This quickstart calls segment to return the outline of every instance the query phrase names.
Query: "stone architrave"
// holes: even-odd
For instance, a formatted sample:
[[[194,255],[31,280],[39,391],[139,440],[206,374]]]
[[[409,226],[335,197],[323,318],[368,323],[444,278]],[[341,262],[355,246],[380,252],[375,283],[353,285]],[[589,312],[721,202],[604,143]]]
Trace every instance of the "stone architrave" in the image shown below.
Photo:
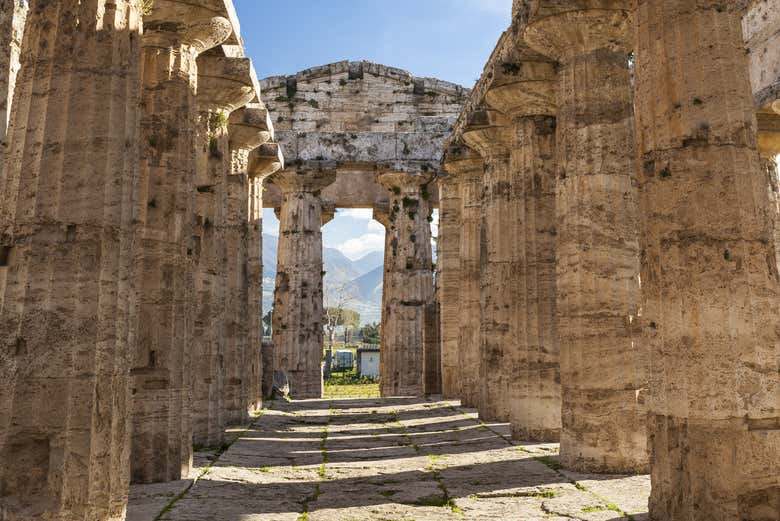
[[[456,399],[460,398],[463,371],[459,361],[459,338],[461,302],[459,296],[461,286],[460,263],[461,196],[460,179],[453,174],[439,179],[440,200],[439,235],[437,253],[438,282],[440,299],[442,395],[444,399]]]
[[[646,385],[646,351],[639,333],[638,318],[640,307],[639,256],[632,100],[629,60],[632,27],[629,0],[592,0],[584,8],[579,0],[529,2],[529,21],[524,34],[526,42],[534,49],[558,62],[557,169],[557,307],[562,399],[561,463],[568,469],[586,472],[630,473],[647,471],[648,463],[645,412],[643,400]]]
[[[641,206],[643,309],[650,351],[649,423],[652,487],[649,516],[657,521],[723,521],[780,519],[780,336],[779,312],[780,286],[773,239],[777,210],[767,196],[767,183],[757,150],[757,129],[741,23],[743,2],[719,0],[688,2],[662,2],[639,0],[636,13],[636,107]]]
[[[334,181],[336,176],[335,164],[314,161],[295,165],[273,175],[268,179],[283,192],[279,217],[280,223],[278,261],[273,317],[274,377],[275,382],[285,382],[289,387],[290,396],[296,399],[321,398],[323,389],[322,363],[323,355],[323,291],[322,226],[324,222],[323,202],[319,195],[322,189]]]
[[[425,306],[433,302],[433,287],[429,197],[428,190],[433,175],[422,173],[390,172],[378,173],[377,181],[388,190],[390,195],[387,218],[385,259],[383,289],[383,314],[380,367],[380,391],[383,397],[400,396],[422,396],[424,392],[425,351],[424,346]]]
[[[216,17],[205,1],[193,3],[174,0],[155,0],[152,12],[144,17],[141,143],[141,195],[138,200],[138,212],[144,225],[141,247],[142,256],[138,337],[132,368],[133,423],[131,469],[133,483],[152,483],[182,479],[188,475],[192,464],[192,357],[194,293],[193,286],[195,250],[192,220],[195,185],[195,139],[197,110],[196,97],[199,55],[229,37],[232,29],[227,19]],[[179,9],[186,9],[188,16],[182,17]]]
[[[226,239],[228,252],[240,251],[240,255],[228,256],[231,295],[228,300],[229,312],[228,323],[242,331],[243,347],[241,371],[243,406],[249,413],[259,411],[262,406],[261,382],[262,362],[260,355],[262,338],[262,177],[274,172],[263,172],[257,161],[250,161],[250,156],[253,151],[273,138],[273,127],[266,109],[261,105],[252,104],[233,112],[229,120],[229,129],[232,171],[228,184],[228,235]]]
[[[0,446],[0,516],[4,519],[122,521],[128,496],[130,386],[128,375],[135,337],[139,223],[133,210],[138,196],[138,156],[141,79],[141,18],[139,1],[62,0],[57,2],[33,0],[27,21],[9,135],[4,177],[0,181]]]
[[[198,91],[197,96],[199,119],[196,146],[195,238],[197,238],[195,280],[195,330],[193,348],[193,441],[195,445],[214,447],[224,442],[225,426],[243,422],[247,416],[246,393],[243,382],[245,331],[232,315],[247,300],[235,283],[241,273],[232,273],[242,258],[241,231],[235,229],[235,220],[241,217],[229,214],[229,183],[232,171],[229,134],[229,119],[232,112],[257,97],[249,58],[218,55],[215,50],[198,57]]]
[[[480,367],[478,387],[480,391],[477,407],[481,418],[491,421],[510,421],[510,363],[518,346],[518,340],[513,333],[513,323],[518,312],[516,299],[510,282],[513,278],[514,237],[519,214],[513,191],[513,174],[510,169],[509,158],[510,133],[504,116],[495,110],[479,109],[472,113],[462,135],[464,142],[482,156],[485,165],[482,180],[480,259]]]
[[[458,311],[457,324],[457,355],[459,391],[459,397],[464,407],[474,408],[478,407],[481,382],[479,374],[480,360],[480,301],[481,225],[482,179],[485,164],[479,154],[462,144],[450,146],[445,156],[444,167],[448,174],[458,179],[460,191],[460,212],[458,264],[458,292],[455,296]]]
[[[524,45],[517,24],[505,34],[502,52],[492,65],[490,85],[485,94],[485,104],[504,113],[512,130],[509,147],[512,190],[510,204],[514,205],[517,217],[515,234],[502,240],[514,242],[511,279],[504,282],[514,291],[512,303],[515,313],[511,331],[516,349],[508,353],[508,370],[511,426],[513,438],[528,441],[558,441],[561,427],[561,391],[556,311],[555,198],[556,64]]]

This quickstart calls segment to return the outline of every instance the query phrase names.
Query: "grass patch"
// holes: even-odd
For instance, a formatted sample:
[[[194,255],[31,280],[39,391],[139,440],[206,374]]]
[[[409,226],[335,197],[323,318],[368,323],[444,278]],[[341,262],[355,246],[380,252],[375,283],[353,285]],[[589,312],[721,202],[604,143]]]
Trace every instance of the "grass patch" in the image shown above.
[[[342,385],[325,383],[323,397],[326,399],[349,398],[380,398],[379,383],[357,384],[348,384]]]

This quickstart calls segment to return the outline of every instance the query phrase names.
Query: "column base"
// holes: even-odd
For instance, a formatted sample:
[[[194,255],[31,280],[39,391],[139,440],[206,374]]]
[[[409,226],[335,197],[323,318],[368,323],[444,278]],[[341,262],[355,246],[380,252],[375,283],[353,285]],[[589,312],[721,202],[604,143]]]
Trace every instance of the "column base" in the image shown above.
[[[287,377],[289,384],[289,394],[290,398],[298,400],[313,399],[321,399],[323,396],[323,375],[321,367],[319,370],[307,371],[286,371]]]
[[[556,443],[560,442],[561,433],[560,429],[529,428],[525,427],[519,427],[512,426],[511,431],[512,440],[542,443]]]

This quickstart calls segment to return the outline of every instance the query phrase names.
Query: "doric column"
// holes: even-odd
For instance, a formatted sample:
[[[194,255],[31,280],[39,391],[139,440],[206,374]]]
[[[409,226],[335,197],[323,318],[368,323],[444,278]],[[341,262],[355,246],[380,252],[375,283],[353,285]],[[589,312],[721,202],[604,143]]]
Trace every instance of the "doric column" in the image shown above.
[[[514,322],[511,328],[513,350],[509,352],[507,366],[509,383],[510,419],[513,438],[527,441],[558,441],[561,427],[561,392],[556,310],[555,193],[556,65],[527,47],[521,38],[509,32],[510,42],[503,55],[497,57],[492,72],[491,84],[485,95],[485,102],[491,107],[504,113],[511,129],[510,150],[511,200],[517,219],[515,233],[502,239],[512,244],[513,255],[511,279],[505,282],[513,291]]]
[[[193,321],[193,259],[195,255],[192,220],[194,190],[197,68],[196,59],[200,53],[226,39],[231,34],[231,26],[225,18],[213,18],[213,11],[191,3],[168,0],[155,0],[153,12],[144,18],[141,147],[139,214],[144,225],[141,247],[143,259],[140,283],[140,304],[138,338],[132,369],[133,400],[132,481],[139,483],[161,482],[180,479],[189,473],[192,459],[191,388],[191,360]],[[187,8],[187,16],[182,18],[179,8]]]
[[[0,151],[5,149],[8,126],[11,114],[11,107],[16,79],[20,65],[20,56],[23,33],[28,8],[26,0],[5,0],[0,7]],[[2,161],[0,161],[0,178],[2,178]]]
[[[230,115],[235,109],[244,105],[256,96],[251,62],[248,58],[221,56],[215,53],[206,53],[198,58],[198,100],[199,120],[196,141],[196,190],[195,231],[193,235],[197,240],[195,279],[195,326],[193,348],[193,441],[195,445],[214,447],[223,443],[225,426],[242,421],[247,414],[243,386],[242,334],[246,332],[233,315],[236,307],[247,301],[235,279],[242,274],[232,272],[242,257],[241,230],[235,230],[237,215],[230,216],[228,195],[231,166],[228,125]],[[235,239],[232,249],[228,243],[229,238]],[[238,208],[246,204],[244,200],[237,203]]]
[[[240,255],[228,256],[231,295],[228,301],[229,310],[228,325],[243,331],[242,363],[241,367],[242,391],[245,395],[243,406],[247,411],[259,411],[262,405],[261,381],[262,369],[261,351],[262,341],[262,179],[277,170],[280,164],[267,161],[262,165],[259,159],[265,151],[257,149],[273,138],[273,127],[267,110],[261,105],[250,105],[232,113],[229,120],[229,132],[233,174],[228,180],[228,230],[227,245],[228,253],[240,250]],[[273,144],[276,153],[271,159],[278,159],[278,145]]]
[[[323,278],[322,245],[323,203],[319,195],[321,190],[333,182],[336,176],[335,163],[311,162],[294,166],[275,174],[269,178],[282,192],[277,273],[273,321],[274,365],[275,381],[285,381],[289,384],[290,394],[294,399],[320,398],[322,394],[323,322]]]
[[[645,353],[637,328],[639,309],[639,255],[634,164],[633,119],[629,59],[631,23],[627,0],[596,0],[583,9],[580,1],[566,0],[532,10],[524,38],[535,49],[559,62],[557,137],[557,306],[562,398],[561,461],[566,468],[590,472],[627,473],[645,471],[648,463],[643,390],[646,386]]]
[[[136,274],[139,225],[133,208],[138,197],[138,167],[141,15],[139,1],[62,0],[55,2],[33,0],[22,45],[22,57],[3,178],[0,182],[0,446],[0,517],[7,519],[120,521],[124,516],[128,493],[129,441],[129,363],[136,338],[133,327],[137,300]]]
[[[458,292],[454,297],[457,303],[457,319],[458,323],[457,354],[459,397],[463,406],[474,408],[478,406],[481,383],[479,374],[480,360],[480,294],[481,222],[482,180],[484,165],[482,158],[471,149],[458,143],[447,150],[444,167],[449,175],[457,178],[460,190],[460,222],[457,230],[459,234],[458,267]]]
[[[485,234],[481,236],[480,283],[481,319],[480,332],[480,368],[479,383],[480,395],[477,406],[481,418],[492,421],[509,421],[509,389],[512,353],[517,349],[517,339],[513,329],[513,322],[518,311],[516,298],[510,281],[514,278],[512,261],[515,245],[513,239],[519,214],[513,191],[513,175],[509,167],[509,155],[510,133],[502,114],[492,110],[477,110],[469,116],[469,121],[463,133],[463,141],[481,154],[485,166],[482,180],[481,223]]]
[[[437,264],[438,274],[437,278],[440,298],[442,396],[446,399],[456,399],[460,397],[462,369],[459,360],[459,339],[461,302],[459,296],[461,286],[460,267],[460,245],[461,209],[462,205],[460,189],[461,180],[456,176],[451,174],[438,180],[440,194],[439,235],[437,246]]]
[[[775,211],[767,196],[767,181],[756,150],[756,122],[741,28],[741,2],[718,0],[683,2],[641,0],[637,3],[636,100],[641,204],[643,309],[650,343],[650,435],[652,483],[650,518],[660,521],[780,519],[780,329],[778,307],[780,284],[772,239]]]
[[[432,175],[420,173],[384,172],[377,175],[377,181],[389,190],[390,196],[386,232],[386,247],[383,289],[383,319],[381,335],[380,389],[382,396],[422,396],[425,392],[423,383],[424,365],[424,340],[425,306],[433,302],[432,253],[431,249],[430,216],[427,188],[432,179]]]

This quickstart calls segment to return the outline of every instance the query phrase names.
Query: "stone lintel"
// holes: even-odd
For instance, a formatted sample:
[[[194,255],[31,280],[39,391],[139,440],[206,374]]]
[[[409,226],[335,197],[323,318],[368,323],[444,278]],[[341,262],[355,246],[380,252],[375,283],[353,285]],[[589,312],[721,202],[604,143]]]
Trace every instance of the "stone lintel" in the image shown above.
[[[267,109],[261,104],[251,104],[234,111],[229,118],[229,135],[231,148],[238,149],[254,149],[274,139],[274,128]]]
[[[198,57],[198,103],[201,109],[212,110],[222,110],[229,113],[255,99],[257,95],[255,84],[253,80],[253,69],[251,59],[244,57],[227,57],[208,53]]]

